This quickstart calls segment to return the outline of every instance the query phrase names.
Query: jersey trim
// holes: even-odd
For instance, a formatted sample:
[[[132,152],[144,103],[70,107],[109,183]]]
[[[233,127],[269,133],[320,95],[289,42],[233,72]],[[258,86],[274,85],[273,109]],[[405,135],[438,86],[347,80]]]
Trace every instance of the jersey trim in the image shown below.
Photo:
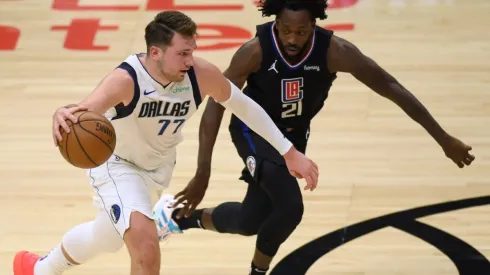
[[[253,141],[252,136],[251,136],[249,127],[243,122],[240,120],[239,119],[239,123],[242,129],[242,133],[246,140],[250,148],[255,155],[256,151],[255,145]]]
[[[282,61],[291,69],[296,69],[300,67],[308,58],[313,51],[315,45],[316,35],[316,28],[313,32],[313,36],[309,51],[308,52],[303,58],[301,61],[296,64],[293,65],[288,62],[283,55],[280,49],[278,42],[278,40],[275,34],[274,29],[276,23],[275,22],[271,24],[271,29],[270,29],[274,47],[276,51],[280,56]]]
[[[122,105],[122,103],[119,104],[114,107],[116,112],[116,116],[115,116],[110,120],[114,120],[126,117],[132,114],[132,113],[136,107],[138,100],[139,102],[140,94],[140,90],[138,82],[137,77],[136,71],[134,69],[129,63],[125,62],[123,62],[116,68],[119,68],[127,71],[131,77],[133,81],[134,85],[134,95],[130,103],[126,106]]]
[[[196,105],[196,108],[201,104],[202,100],[200,91],[195,72],[193,67],[192,67],[188,70],[188,74],[192,87],[194,100]]]

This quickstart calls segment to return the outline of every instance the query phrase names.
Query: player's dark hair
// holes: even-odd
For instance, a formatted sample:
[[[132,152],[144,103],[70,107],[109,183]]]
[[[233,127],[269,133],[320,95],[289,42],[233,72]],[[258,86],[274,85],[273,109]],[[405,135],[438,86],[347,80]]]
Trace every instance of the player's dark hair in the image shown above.
[[[311,14],[312,20],[317,19],[322,20],[327,18],[326,10],[328,6],[327,0],[259,0],[259,9],[262,13],[263,17],[268,17],[272,15],[280,16],[281,12],[285,9],[294,10],[294,11],[301,10],[307,10]]]
[[[154,20],[149,23],[145,29],[145,38],[147,49],[148,51],[152,45],[153,46],[165,47],[170,45],[173,37],[175,33],[179,33],[181,35],[185,37],[192,37],[197,31],[197,26],[195,22],[189,17],[183,13],[176,11],[165,11],[159,13],[155,16]]]

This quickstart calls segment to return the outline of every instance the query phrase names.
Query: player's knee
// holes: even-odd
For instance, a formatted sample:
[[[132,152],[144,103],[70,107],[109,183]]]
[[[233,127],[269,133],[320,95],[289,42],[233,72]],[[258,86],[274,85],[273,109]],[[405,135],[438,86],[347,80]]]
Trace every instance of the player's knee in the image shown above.
[[[239,234],[245,236],[252,236],[257,234],[259,230],[260,226],[261,225],[254,222],[249,221],[245,219],[241,219],[239,225]]]
[[[131,212],[130,227],[126,231],[124,235],[124,240],[131,256],[132,262],[144,270],[150,271],[148,274],[153,274],[159,270],[160,260],[160,252],[158,238],[155,224],[150,218],[139,212]]]
[[[271,217],[274,220],[270,220],[262,227],[257,239],[257,249],[265,255],[270,257],[274,257],[278,251],[279,248],[282,244],[293,232],[302,220],[304,209],[302,200],[297,200],[284,205],[275,207]]]
[[[256,213],[246,213],[242,206],[242,203],[236,202],[226,202],[216,207],[212,213],[212,217],[213,223],[218,232],[227,233],[239,234],[245,236],[251,236],[257,234],[260,226],[256,221],[256,217],[252,216]]]
[[[277,211],[281,218],[288,222],[285,223],[289,225],[293,228],[297,226],[301,222],[303,215],[304,211],[304,207],[302,194],[298,184],[295,179],[291,179],[289,174],[282,170],[277,170],[277,181],[282,184],[281,189],[279,189],[277,185],[271,184],[268,185],[269,193],[273,194],[272,197],[274,211]],[[273,181],[273,179],[268,179],[268,183]],[[284,169],[282,166],[276,169]]]
[[[280,222],[283,226],[282,230],[288,233],[290,233],[295,230],[295,228],[299,225],[302,220],[304,212],[304,207],[302,199],[293,199],[288,201],[287,203],[281,204],[282,205],[274,208],[276,212],[279,217]]]
[[[93,233],[94,243],[96,244],[97,250],[98,252],[105,253],[113,253],[117,252],[123,247],[124,243],[124,242],[118,233],[113,229],[111,230],[114,232],[107,231],[95,232]]]
[[[110,236],[99,236],[100,241],[99,243],[101,247],[103,252],[110,253],[115,253],[119,251],[123,246],[124,242],[118,234],[117,236],[114,234]]]
[[[260,228],[263,221],[264,220],[257,217],[257,213],[247,213],[244,211],[242,211],[238,222],[240,233],[241,235],[248,236],[252,236],[258,234]]]
[[[295,227],[301,223],[304,212],[304,205],[302,200],[296,200],[289,204],[284,209],[284,213],[291,222],[291,225]]]
[[[93,237],[95,242],[99,248],[99,252],[113,253],[119,251],[123,247],[124,243],[118,231],[114,227],[110,218],[105,211],[101,211],[96,217],[93,225],[92,232]]]

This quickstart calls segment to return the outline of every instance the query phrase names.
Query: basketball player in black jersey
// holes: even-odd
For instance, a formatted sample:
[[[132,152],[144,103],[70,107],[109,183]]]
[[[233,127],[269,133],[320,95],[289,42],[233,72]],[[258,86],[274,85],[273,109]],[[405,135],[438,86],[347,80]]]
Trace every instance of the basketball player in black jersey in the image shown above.
[[[247,82],[244,93],[261,105],[298,150],[305,152],[308,139],[310,122],[321,109],[329,93],[332,83],[340,72],[349,73],[376,93],[394,102],[410,117],[424,128],[442,148],[445,155],[461,168],[472,163],[474,156],[469,153],[472,148],[445,132],[416,98],[393,77],[351,43],[316,25],[316,19],[326,19],[327,0],[261,0],[260,5],[264,16],[276,16],[274,21],[257,26],[257,36],[246,43],[235,53],[224,75],[240,88]],[[280,246],[300,223],[303,213],[303,203],[301,191],[297,181],[288,171],[281,156],[265,140],[248,128],[236,117],[232,116],[229,128],[233,142],[245,165],[240,179],[248,183],[247,192],[242,202],[226,202],[214,208],[194,210],[201,201],[208,185],[212,152],[225,108],[209,99],[200,124],[200,143],[198,155],[198,168],[195,176],[184,190],[176,194],[177,201],[174,205],[184,202],[185,207],[174,210],[173,218],[182,230],[193,228],[203,228],[223,233],[239,234],[248,236],[257,234],[255,253],[251,265],[251,274],[265,274]]]

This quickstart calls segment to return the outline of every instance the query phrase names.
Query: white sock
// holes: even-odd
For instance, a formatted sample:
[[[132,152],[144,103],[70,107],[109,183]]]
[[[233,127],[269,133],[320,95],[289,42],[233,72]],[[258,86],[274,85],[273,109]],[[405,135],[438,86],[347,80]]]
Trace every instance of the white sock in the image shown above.
[[[105,252],[109,253],[118,251],[124,244],[122,239],[114,228],[107,214],[103,210],[96,216],[96,220],[77,225],[67,232],[63,237],[62,242],[43,259],[38,261],[34,268],[34,275],[59,275],[73,267],[86,262],[93,258],[99,254]],[[68,256],[73,262],[68,261],[62,251],[61,244]]]
[[[51,251],[48,255],[41,259],[35,264],[34,271],[34,275],[59,275],[75,265],[71,263],[64,257],[61,247],[61,243]]]

